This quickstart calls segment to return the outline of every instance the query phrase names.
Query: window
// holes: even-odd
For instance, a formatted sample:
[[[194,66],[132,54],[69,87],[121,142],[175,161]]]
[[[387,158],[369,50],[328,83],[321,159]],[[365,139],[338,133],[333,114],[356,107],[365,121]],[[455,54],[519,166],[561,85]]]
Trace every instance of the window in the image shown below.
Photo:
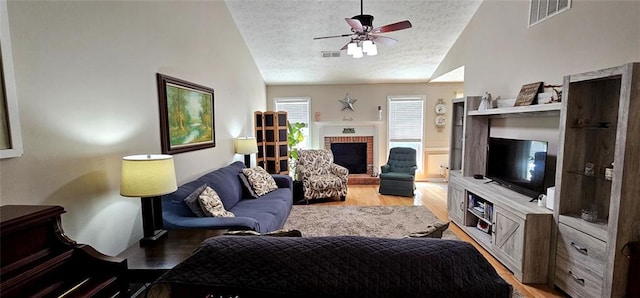
[[[301,130],[304,136],[304,141],[298,145],[298,148],[309,148],[311,144],[310,136],[309,132],[310,122],[310,98],[274,98],[275,108],[276,111],[287,111],[287,118],[290,123],[294,123],[298,122],[305,123],[306,127]]]
[[[422,172],[423,160],[423,152],[422,147],[423,141],[424,111],[424,96],[407,96],[403,97],[397,96],[388,97],[388,148],[401,147],[406,147],[415,148],[417,155],[417,160],[418,172]]]
[[[549,18],[550,17],[560,13],[569,9],[571,4],[571,0],[530,0],[529,27],[541,22]]]

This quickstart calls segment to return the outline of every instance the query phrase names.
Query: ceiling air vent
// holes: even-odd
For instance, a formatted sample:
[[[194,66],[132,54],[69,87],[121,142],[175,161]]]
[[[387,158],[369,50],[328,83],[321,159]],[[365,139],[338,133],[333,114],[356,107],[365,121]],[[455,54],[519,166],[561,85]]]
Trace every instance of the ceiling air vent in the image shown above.
[[[322,50],[321,55],[323,58],[327,58],[340,57],[340,51],[323,51]]]
[[[530,0],[530,4],[529,27],[530,27],[547,19],[555,15],[565,11],[569,9],[571,5],[571,0]]]

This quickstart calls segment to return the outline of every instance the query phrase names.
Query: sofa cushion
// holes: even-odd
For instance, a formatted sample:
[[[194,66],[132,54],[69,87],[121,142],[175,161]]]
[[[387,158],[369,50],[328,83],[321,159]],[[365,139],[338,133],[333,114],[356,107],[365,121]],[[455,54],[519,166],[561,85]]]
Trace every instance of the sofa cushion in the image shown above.
[[[405,181],[414,181],[414,176],[410,174],[406,173],[394,172],[389,172],[387,173],[382,173],[379,175],[381,180],[382,179]]]
[[[278,189],[278,187],[275,182],[275,181],[268,172],[261,167],[256,167],[248,169],[243,169],[242,171],[247,177],[247,179],[250,183],[255,193],[259,196],[266,194],[274,190]]]
[[[207,186],[208,185],[204,184],[198,188],[185,198],[184,201],[194,214],[199,217],[203,217],[207,216],[203,210],[199,202],[199,197],[202,192],[206,189]]]
[[[258,232],[263,233],[276,230],[282,228],[291,208],[291,204],[288,204],[272,197],[271,199],[243,200],[239,202],[236,206],[230,210],[238,217],[250,217],[256,219],[259,224]]]
[[[245,194],[244,198],[257,198],[259,197],[255,192],[252,187],[245,174],[244,173],[240,173],[239,172],[238,177],[240,179],[244,194]]]
[[[243,193],[241,183],[237,176],[244,168],[246,168],[243,162],[237,161],[225,167],[223,167],[208,173],[198,179],[201,184],[205,183],[217,192],[224,205],[227,209],[230,209],[242,199]]]
[[[199,195],[198,200],[204,212],[207,216],[220,217],[234,217],[233,213],[226,210],[224,206],[217,193],[211,187],[206,187],[204,191]]]
[[[205,182],[198,180],[194,180],[178,187],[178,189],[174,192],[163,196],[163,213],[169,212],[173,215],[181,217],[197,217],[185,202],[184,199],[191,194],[198,188],[204,184],[206,184]],[[165,215],[162,216],[165,218]]]

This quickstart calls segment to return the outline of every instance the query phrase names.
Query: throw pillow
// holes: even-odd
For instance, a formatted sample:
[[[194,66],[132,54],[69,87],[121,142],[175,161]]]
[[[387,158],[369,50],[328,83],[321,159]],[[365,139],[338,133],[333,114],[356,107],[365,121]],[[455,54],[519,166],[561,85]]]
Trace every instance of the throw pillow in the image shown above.
[[[258,198],[258,196],[253,189],[250,183],[244,173],[239,173],[238,176],[241,182],[242,188],[243,186],[243,191],[251,197],[254,198]]]
[[[442,238],[442,234],[449,226],[450,221],[445,223],[441,222],[435,222],[434,224],[428,225],[426,230],[409,234],[408,237],[415,238]]]
[[[277,189],[278,188],[276,183],[272,176],[265,170],[261,167],[256,167],[252,168],[246,168],[241,171],[246,175],[246,176],[252,187],[257,196],[261,196]]]
[[[301,231],[295,229],[289,230],[280,229],[278,230],[263,234],[253,230],[245,230],[227,231],[222,235],[241,236],[261,236],[284,237],[302,237]]]
[[[240,236],[260,236],[262,235],[258,232],[253,230],[237,230],[235,231],[228,231],[223,234],[223,235]]]
[[[302,237],[301,231],[293,229],[288,229],[286,230],[284,229],[274,231],[262,235],[268,236],[279,237]]]
[[[205,217],[207,216],[204,212],[198,200],[199,197],[202,192],[207,188],[207,184],[204,184],[198,188],[183,200],[186,204],[197,217]]]
[[[233,213],[225,209],[221,200],[216,192],[212,188],[207,186],[203,192],[199,195],[198,200],[200,205],[207,216],[218,217],[236,217]]]

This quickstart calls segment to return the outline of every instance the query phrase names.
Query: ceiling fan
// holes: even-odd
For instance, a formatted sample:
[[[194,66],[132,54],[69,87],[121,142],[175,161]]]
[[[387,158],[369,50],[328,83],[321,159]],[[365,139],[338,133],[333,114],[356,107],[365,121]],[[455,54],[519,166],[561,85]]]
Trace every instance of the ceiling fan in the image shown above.
[[[351,28],[351,33],[347,34],[319,37],[315,37],[314,40],[344,37],[350,37],[350,41],[346,45],[341,48],[341,50],[347,49],[347,54],[351,55],[355,58],[361,58],[365,52],[369,56],[377,55],[377,48],[376,43],[384,45],[394,45],[398,40],[389,37],[376,35],[382,33],[386,33],[411,28],[412,26],[411,22],[407,20],[394,23],[379,27],[374,28],[372,23],[374,18],[372,15],[367,15],[363,14],[363,0],[361,0],[361,14],[349,18],[345,18],[345,20]]]

